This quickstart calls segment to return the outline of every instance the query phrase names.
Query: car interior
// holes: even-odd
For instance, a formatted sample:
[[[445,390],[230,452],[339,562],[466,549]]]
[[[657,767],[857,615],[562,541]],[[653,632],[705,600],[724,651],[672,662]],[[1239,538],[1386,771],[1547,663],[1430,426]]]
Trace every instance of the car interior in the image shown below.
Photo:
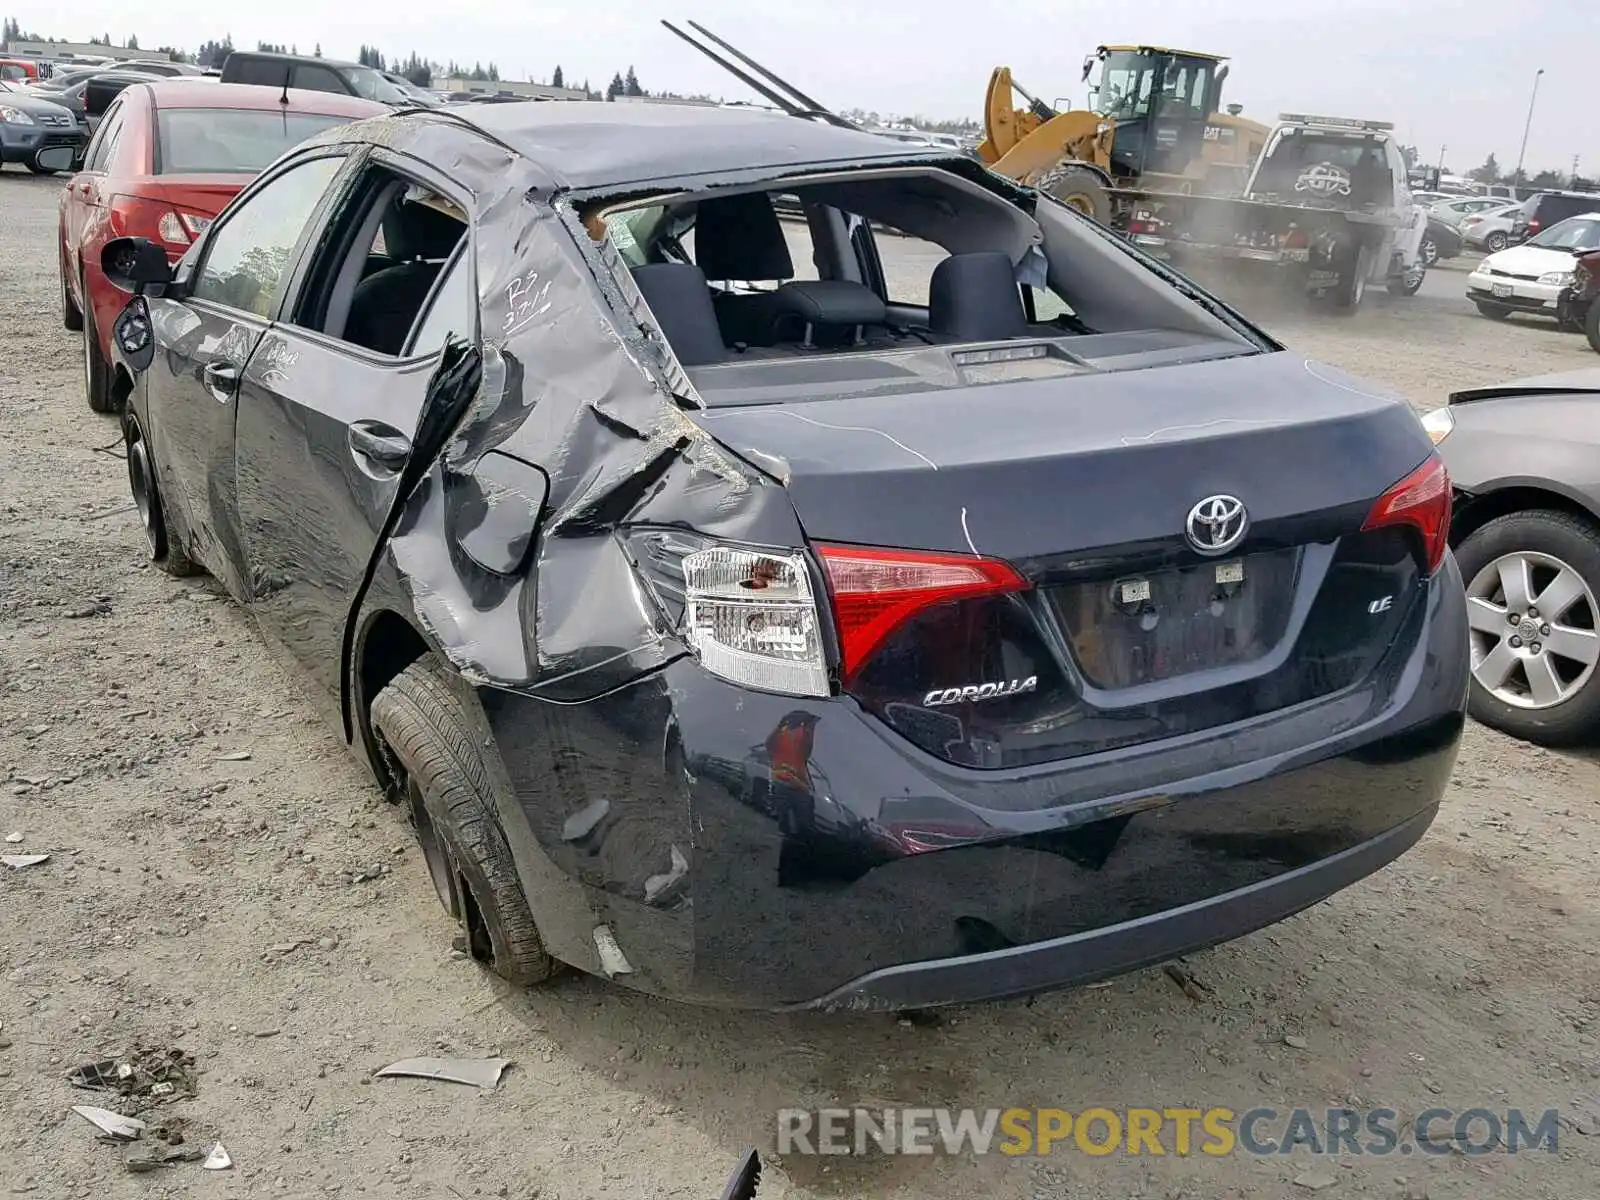
[[[293,314],[293,323],[383,355],[398,356],[406,349],[444,272],[463,243],[468,226],[468,214],[445,196],[379,168],[373,168],[358,187],[357,197],[333,231],[329,250],[319,257]]]
[[[1088,369],[1094,354],[1200,350],[1201,355],[1241,352],[1236,332],[1219,349],[1216,338],[1231,332],[1091,239],[1077,249],[1083,277],[1075,288],[1059,286],[1066,247],[1054,248],[1049,231],[1028,212],[961,176],[916,167],[818,177],[780,189],[733,188],[626,203],[579,212],[593,239],[609,241],[648,309],[648,318],[700,388],[737,384],[748,395],[770,386],[770,400],[785,399],[783,385],[771,375],[785,364],[830,360],[829,385],[850,389],[872,377],[877,390],[991,379],[1036,378]],[[908,287],[903,266],[886,275],[878,250],[898,242],[895,232],[920,240],[929,272],[920,287]],[[813,369],[793,378],[796,387],[816,387],[821,377]],[[949,347],[1002,343],[950,359]],[[733,369],[770,367],[764,382],[745,377]],[[1063,210],[1045,223],[1059,228],[1077,218]],[[1083,287],[1101,272],[1112,272],[1103,290]],[[930,354],[926,361],[891,364],[891,356]]]

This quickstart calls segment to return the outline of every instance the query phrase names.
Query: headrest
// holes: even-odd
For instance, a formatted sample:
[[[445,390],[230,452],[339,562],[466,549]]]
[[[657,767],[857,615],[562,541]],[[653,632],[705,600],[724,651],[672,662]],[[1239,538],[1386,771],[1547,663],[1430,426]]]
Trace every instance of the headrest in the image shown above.
[[[709,280],[768,281],[788,280],[794,273],[793,263],[781,224],[767,194],[758,192],[703,200],[697,204],[693,234],[695,259]]]
[[[657,326],[682,365],[688,367],[724,361],[728,355],[722,340],[705,275],[698,266],[679,263],[653,263],[632,268],[631,274],[653,315]]]
[[[964,341],[998,340],[1026,335],[1029,329],[1011,258],[999,250],[952,255],[938,264],[931,275],[929,290],[929,327],[934,334]]]
[[[887,309],[883,300],[863,284],[844,280],[790,281],[776,290],[774,302],[780,314],[793,315],[809,325],[829,327],[871,325],[881,325],[887,322]]]
[[[467,228],[461,221],[428,205],[402,202],[385,214],[382,225],[386,254],[395,261],[410,261],[418,259],[439,260],[448,258]]]

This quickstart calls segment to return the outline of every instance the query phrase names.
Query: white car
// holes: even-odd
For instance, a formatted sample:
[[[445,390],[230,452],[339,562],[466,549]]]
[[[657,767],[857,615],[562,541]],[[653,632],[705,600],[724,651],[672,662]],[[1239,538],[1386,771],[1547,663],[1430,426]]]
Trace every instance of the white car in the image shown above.
[[[1505,249],[1509,244],[1514,223],[1523,206],[1521,202],[1511,202],[1465,217],[1458,228],[1467,247],[1495,253]]]
[[[1548,228],[1526,242],[1488,255],[1468,277],[1467,296],[1484,316],[1504,320],[1512,311],[1557,317],[1557,301],[1563,289],[1572,281],[1576,252],[1600,248],[1600,210],[1567,218]]]

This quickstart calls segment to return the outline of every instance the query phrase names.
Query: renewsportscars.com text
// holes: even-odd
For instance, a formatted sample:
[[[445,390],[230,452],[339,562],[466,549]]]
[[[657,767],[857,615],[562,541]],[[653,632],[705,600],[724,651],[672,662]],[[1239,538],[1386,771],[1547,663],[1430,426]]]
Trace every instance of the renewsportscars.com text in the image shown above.
[[[1253,1156],[1299,1153],[1335,1156],[1436,1155],[1557,1150],[1558,1111],[1524,1114],[1520,1109],[1428,1109],[1409,1120],[1390,1108],[1273,1109],[1261,1106],[1240,1112],[1226,1108],[1088,1108],[1076,1111],[1052,1108],[965,1109],[911,1108],[784,1110],[778,1112],[777,1152],[781,1155],[944,1154],[1043,1155],[1064,1152],[1101,1156],[1115,1154],[1223,1157],[1241,1152]]]

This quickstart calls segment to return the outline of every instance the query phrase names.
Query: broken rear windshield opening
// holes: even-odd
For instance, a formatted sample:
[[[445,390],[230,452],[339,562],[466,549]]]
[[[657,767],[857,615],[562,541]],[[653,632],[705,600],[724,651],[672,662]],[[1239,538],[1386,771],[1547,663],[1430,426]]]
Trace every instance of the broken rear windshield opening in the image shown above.
[[[891,168],[814,176],[766,191],[726,189],[636,203],[586,219],[592,237],[606,236],[637,287],[662,335],[708,404],[777,402],[795,397],[938,388],[1073,375],[1098,368],[1075,349],[1082,338],[1095,338],[1084,349],[1103,358],[1113,337],[1114,356],[1211,357],[1254,348],[1121,254],[1107,252],[1101,238],[1071,229],[1072,215],[1052,214],[1043,222],[967,178],[923,168]]]

